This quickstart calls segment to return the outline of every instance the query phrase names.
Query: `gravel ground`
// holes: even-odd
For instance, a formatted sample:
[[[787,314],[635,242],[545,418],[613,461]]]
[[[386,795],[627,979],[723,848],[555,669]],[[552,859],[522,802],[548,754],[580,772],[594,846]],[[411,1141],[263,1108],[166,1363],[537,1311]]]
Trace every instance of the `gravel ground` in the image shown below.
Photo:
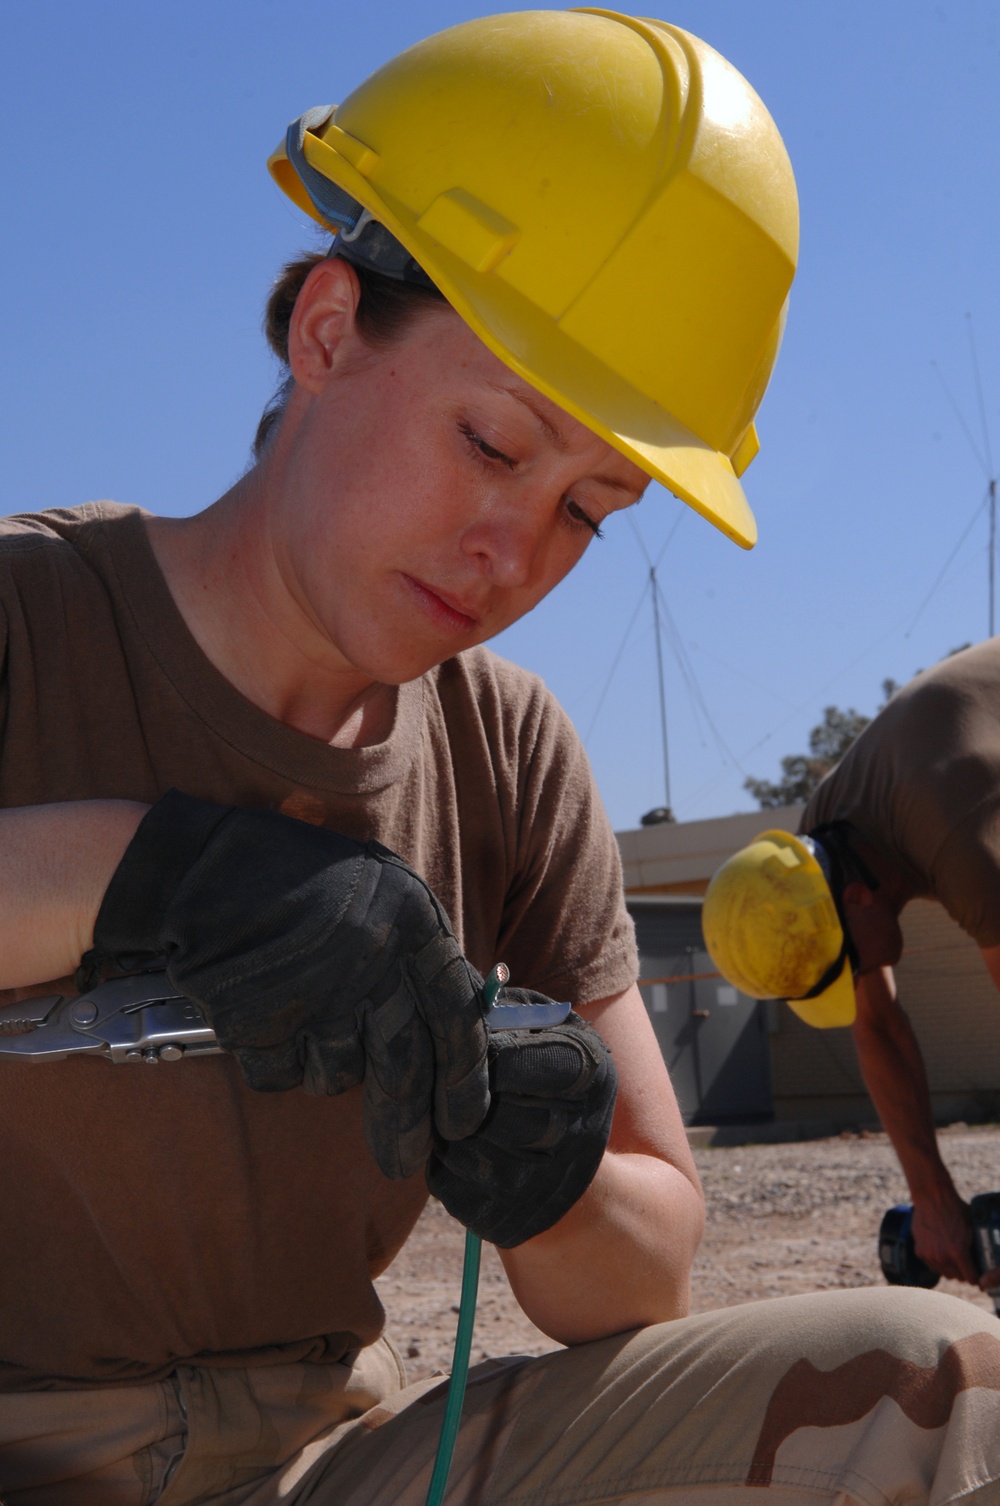
[[[708,1210],[707,1232],[694,1266],[692,1311],[700,1312],[752,1300],[809,1291],[883,1284],[875,1246],[883,1210],[907,1198],[906,1186],[886,1136],[866,1133],[808,1143],[699,1149],[694,1152],[705,1190]],[[463,1230],[434,1202],[426,1210],[405,1249],[377,1284],[388,1314],[389,1331],[404,1354],[410,1380],[449,1369],[461,1281]],[[513,1352],[539,1354],[555,1346],[520,1313],[494,1250],[485,1249],[472,1359]],[[942,1153],[965,1197],[1000,1187],[1000,1128],[953,1128],[941,1135]],[[939,1288],[993,1311],[990,1299],[957,1282],[941,1281]]]

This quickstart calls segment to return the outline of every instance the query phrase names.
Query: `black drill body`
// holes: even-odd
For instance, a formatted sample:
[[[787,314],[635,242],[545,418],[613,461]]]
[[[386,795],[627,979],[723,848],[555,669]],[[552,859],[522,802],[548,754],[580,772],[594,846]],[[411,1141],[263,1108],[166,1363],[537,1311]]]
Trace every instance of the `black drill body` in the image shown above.
[[[900,1204],[888,1210],[882,1220],[879,1235],[879,1259],[883,1274],[890,1284],[933,1288],[941,1278],[916,1253],[912,1232],[913,1207],[909,1204]],[[974,1260],[981,1275],[1000,1268],[1000,1191],[976,1195],[970,1202]],[[1000,1286],[989,1291],[996,1312],[1000,1317]]]

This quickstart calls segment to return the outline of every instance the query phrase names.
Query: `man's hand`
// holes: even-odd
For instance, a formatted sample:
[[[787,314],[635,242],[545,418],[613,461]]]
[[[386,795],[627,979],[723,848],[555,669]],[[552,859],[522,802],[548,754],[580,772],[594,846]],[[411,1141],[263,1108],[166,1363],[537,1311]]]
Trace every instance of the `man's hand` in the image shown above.
[[[898,1003],[892,970],[888,967],[859,975],[855,983],[858,1012],[853,1032],[860,1068],[877,1111],[899,1157],[915,1207],[912,1228],[916,1252],[931,1268],[946,1276],[978,1284],[979,1278],[974,1261],[968,1205],[961,1200],[938,1148],[927,1077],[920,1048],[906,1014]]]
[[[436,1136],[455,1142],[479,1129],[490,1105],[486,1031],[480,999],[482,979],[458,948],[446,915],[427,884],[397,856],[375,842],[364,844],[273,812],[212,805],[172,791],[149,810],[127,849],[104,896],[85,966],[113,961],[129,971],[162,957],[172,985],[200,1005],[224,1048],[235,1055],[250,1087],[267,1091],[303,1086],[312,1092],[338,1094],[363,1082],[365,1134],[372,1154],[387,1177],[409,1177],[426,1163]]]
[[[912,1231],[916,1253],[933,1270],[944,1276],[978,1285],[980,1278],[973,1254],[972,1229],[969,1206],[956,1194],[940,1201],[914,1200]]]
[[[539,1030],[494,1032],[488,1041],[492,1106],[484,1124],[469,1138],[438,1143],[428,1169],[429,1189],[459,1221],[486,1240],[504,1249],[518,1245],[555,1225],[586,1191],[600,1164],[609,1137],[617,1089],[617,1077],[610,1052],[597,1031],[574,1013],[564,1024]]]

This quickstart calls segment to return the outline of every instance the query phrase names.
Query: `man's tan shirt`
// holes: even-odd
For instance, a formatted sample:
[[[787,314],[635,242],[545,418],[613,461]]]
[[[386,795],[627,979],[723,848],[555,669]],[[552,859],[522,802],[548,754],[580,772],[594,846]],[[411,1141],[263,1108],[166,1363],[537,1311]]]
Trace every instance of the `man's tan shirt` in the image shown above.
[[[916,894],[937,900],[983,949],[1000,944],[1000,638],[994,638],[947,659],[919,675],[896,694],[812,795],[802,818],[801,831],[808,832],[821,823],[837,819],[848,820],[871,846],[895,862]]]

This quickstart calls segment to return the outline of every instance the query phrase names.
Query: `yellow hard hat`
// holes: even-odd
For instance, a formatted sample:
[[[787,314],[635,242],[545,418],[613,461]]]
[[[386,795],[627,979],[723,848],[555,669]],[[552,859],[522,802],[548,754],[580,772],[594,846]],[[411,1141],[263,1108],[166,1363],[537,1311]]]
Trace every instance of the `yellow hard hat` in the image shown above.
[[[673,25],[599,9],[518,12],[473,20],[445,30],[406,50],[374,73],[339,105],[301,116],[268,163],[275,180],[300,208],[330,229],[352,229],[335,205],[352,199],[404,247],[483,342],[514,371],[624,454],[746,548],[756,541],[756,527],[738,478],[759,448],[753,421],[775,361],[797,255],[798,213],[793,174],[782,140],[767,110],[741,75],[709,46]]]
[[[851,961],[843,928],[827,878],[811,841],[780,830],[767,830],[722,865],[715,874],[705,896],[702,917],[706,947],[720,973],[739,989],[755,998],[783,998],[808,1025],[823,1028],[852,1025],[856,1010]]]

